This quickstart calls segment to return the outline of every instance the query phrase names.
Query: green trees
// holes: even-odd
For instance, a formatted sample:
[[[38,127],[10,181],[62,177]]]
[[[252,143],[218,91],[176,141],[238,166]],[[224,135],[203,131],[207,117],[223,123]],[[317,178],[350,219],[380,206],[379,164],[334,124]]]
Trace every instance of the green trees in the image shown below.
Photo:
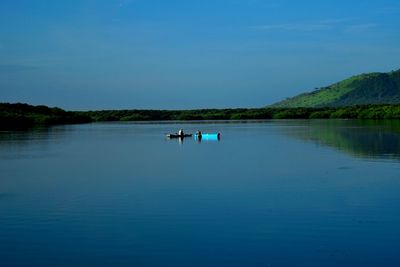
[[[107,111],[93,111],[85,113],[91,117],[94,121],[129,121],[184,120],[240,120],[263,119],[354,119],[396,119],[400,118],[400,105],[359,105],[357,106],[322,108],[269,108],[247,109],[212,109],[190,110],[177,110],[173,111],[167,110],[133,110],[115,111],[111,110]]]
[[[90,117],[84,114],[75,112],[71,112],[65,111],[59,108],[50,108],[46,106],[33,106],[31,105],[18,103],[14,104],[4,103],[0,103],[0,130],[15,129],[25,129],[30,128],[36,126],[46,126],[60,124],[64,124],[83,123],[93,121]]]
[[[95,121],[151,121],[174,120],[245,120],[268,119],[371,119],[375,120],[382,119],[400,119],[400,105],[361,105],[342,107],[310,108],[268,108],[246,109],[210,109],[188,110],[104,110],[98,111],[76,112],[67,111],[57,108],[51,108],[44,106],[34,106],[18,103],[16,104],[0,103],[0,130],[9,129],[25,129],[36,126],[47,126],[59,124],[64,124],[83,123]]]

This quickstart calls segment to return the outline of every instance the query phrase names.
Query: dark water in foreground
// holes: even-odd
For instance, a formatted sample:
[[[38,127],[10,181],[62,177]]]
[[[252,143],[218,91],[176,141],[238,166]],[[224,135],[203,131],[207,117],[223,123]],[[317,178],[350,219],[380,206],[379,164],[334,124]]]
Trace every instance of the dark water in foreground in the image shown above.
[[[269,121],[246,123],[185,123],[181,124],[159,123],[145,124],[119,123],[64,126],[26,133],[0,133],[0,266],[273,266],[400,266],[400,124],[396,122],[379,123],[352,121]],[[222,132],[221,140],[198,143],[190,138],[181,143],[176,140],[166,140],[162,134],[181,128],[193,133],[198,127],[206,132]]]

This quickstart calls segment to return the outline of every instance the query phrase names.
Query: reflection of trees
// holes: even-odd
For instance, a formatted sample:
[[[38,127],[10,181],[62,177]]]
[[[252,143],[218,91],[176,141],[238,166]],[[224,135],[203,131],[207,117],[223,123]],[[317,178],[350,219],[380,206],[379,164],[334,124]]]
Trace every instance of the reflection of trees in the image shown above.
[[[3,155],[3,151],[5,155],[19,155],[20,153],[24,153],[24,151],[31,151],[36,149],[41,150],[49,145],[50,142],[63,138],[66,135],[68,126],[55,126],[53,127],[47,127],[35,128],[31,130],[25,131],[6,131],[0,132],[0,159]]]
[[[320,145],[324,145],[333,147],[341,151],[360,157],[374,158],[393,159],[400,160],[400,121],[369,121],[347,120],[322,120],[318,121],[310,121],[306,127],[302,127],[289,131],[284,132],[291,136],[316,143]]]

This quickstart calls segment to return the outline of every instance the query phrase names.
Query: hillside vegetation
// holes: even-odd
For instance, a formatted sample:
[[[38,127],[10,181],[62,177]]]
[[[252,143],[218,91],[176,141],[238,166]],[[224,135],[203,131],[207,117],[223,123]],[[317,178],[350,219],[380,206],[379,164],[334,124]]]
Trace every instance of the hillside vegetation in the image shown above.
[[[272,105],[270,107],[279,108],[312,107],[312,108],[321,107],[340,107],[356,105],[381,104],[400,104],[400,70],[387,73],[373,73],[358,75],[337,83],[308,93],[304,93],[299,95],[282,101]]]

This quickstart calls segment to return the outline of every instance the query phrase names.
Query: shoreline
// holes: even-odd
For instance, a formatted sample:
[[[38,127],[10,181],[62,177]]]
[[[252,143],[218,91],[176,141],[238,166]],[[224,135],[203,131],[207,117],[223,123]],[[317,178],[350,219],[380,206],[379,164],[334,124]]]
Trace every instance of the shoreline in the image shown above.
[[[396,120],[400,119],[400,104],[377,104],[340,107],[298,108],[275,108],[271,107],[259,108],[239,108],[217,109],[175,110],[141,110],[137,109],[85,111],[66,111],[55,107],[51,108],[43,105],[37,106],[26,104],[17,103],[13,104],[9,103],[0,103],[0,130],[21,130],[28,129],[39,126],[48,126],[64,124],[74,124],[96,122],[131,121],[135,122],[160,121],[215,121],[222,120],[229,121],[252,120],[261,120],[302,119],[351,119],[374,120]]]

